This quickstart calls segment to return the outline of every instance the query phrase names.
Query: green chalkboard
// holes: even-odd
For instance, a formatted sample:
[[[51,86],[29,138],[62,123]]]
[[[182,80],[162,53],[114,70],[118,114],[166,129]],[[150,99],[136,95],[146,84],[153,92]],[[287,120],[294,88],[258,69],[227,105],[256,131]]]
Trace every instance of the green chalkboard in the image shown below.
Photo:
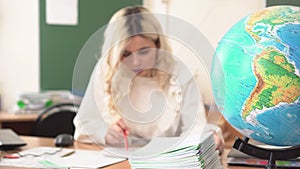
[[[300,0],[267,0],[267,4],[266,5],[267,7],[271,6],[282,5],[287,5],[300,6]]]
[[[108,22],[113,13],[123,7],[130,5],[141,5],[143,0],[121,0],[117,1],[107,0],[78,0],[78,25],[73,26],[61,25],[50,25],[46,24],[46,0],[40,0],[39,6],[40,8],[40,86],[41,90],[72,90],[72,80],[74,65],[81,49],[91,35]],[[86,72],[92,72],[93,66],[85,67]],[[89,77],[83,80],[83,85],[87,85]]]

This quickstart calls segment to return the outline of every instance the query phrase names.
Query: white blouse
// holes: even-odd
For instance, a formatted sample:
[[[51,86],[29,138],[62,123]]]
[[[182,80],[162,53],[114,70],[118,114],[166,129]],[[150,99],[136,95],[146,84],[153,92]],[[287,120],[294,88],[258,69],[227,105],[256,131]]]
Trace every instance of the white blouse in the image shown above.
[[[103,77],[99,68],[98,63],[90,79],[87,89],[79,110],[74,120],[75,130],[74,138],[79,141],[84,142],[93,142],[105,145],[105,138],[109,125],[121,117],[122,117],[127,125],[130,129],[130,135],[134,137],[143,138],[149,138],[157,136],[180,136],[192,133],[201,135],[207,123],[205,112],[198,83],[199,83],[191,72],[185,68],[183,70],[180,65],[176,65],[170,81],[170,86],[165,94],[159,89],[156,80],[152,78],[141,77],[137,76],[131,81],[132,85],[129,93],[121,97],[115,102],[118,108],[120,113],[113,116],[109,113],[107,104],[109,100],[104,88]]]

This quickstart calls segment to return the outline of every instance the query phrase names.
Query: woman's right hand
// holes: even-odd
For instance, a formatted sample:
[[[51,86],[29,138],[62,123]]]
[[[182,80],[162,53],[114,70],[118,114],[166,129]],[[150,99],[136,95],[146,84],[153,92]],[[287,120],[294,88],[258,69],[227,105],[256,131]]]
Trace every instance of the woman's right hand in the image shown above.
[[[120,119],[110,125],[105,137],[105,141],[107,145],[114,146],[124,146],[125,142],[124,139],[128,139],[127,138],[127,137],[125,138],[124,134],[125,136],[129,135],[129,130],[125,122],[121,117]]]

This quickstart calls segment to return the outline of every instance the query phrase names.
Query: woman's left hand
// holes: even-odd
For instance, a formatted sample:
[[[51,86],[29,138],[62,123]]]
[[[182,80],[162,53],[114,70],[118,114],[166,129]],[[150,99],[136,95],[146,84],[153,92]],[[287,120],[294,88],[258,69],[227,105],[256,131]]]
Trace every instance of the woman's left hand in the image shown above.
[[[224,144],[225,146],[223,139],[221,138],[220,137],[217,133],[214,132],[214,136],[213,134],[216,146],[216,149],[220,151],[220,153],[222,153],[224,148]]]

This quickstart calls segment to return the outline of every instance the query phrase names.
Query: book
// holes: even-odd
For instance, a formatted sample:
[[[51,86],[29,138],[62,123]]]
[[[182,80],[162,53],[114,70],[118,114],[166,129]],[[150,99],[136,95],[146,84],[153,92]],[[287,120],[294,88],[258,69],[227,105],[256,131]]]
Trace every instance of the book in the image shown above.
[[[212,133],[201,136],[203,137],[195,136],[189,136],[180,141],[179,138],[172,138],[167,137],[163,138],[156,138],[152,141],[146,146],[133,154],[133,156],[129,157],[129,163],[133,169],[141,169],[145,168],[149,169],[152,168],[177,169],[181,168],[196,169],[203,169],[201,168],[210,169],[218,169],[223,168],[220,161],[219,152],[216,148],[214,138]],[[164,151],[157,151],[160,150],[164,150],[162,147],[174,144],[179,141],[181,142],[175,146],[168,148]]]
[[[231,149],[228,155],[227,154],[228,160],[227,162],[229,165],[244,166],[263,167],[267,165],[268,164],[268,160],[261,159],[254,157],[248,155],[235,149]],[[295,158],[297,159],[285,160],[277,160],[276,163],[277,167],[280,168],[300,168],[300,158]]]

